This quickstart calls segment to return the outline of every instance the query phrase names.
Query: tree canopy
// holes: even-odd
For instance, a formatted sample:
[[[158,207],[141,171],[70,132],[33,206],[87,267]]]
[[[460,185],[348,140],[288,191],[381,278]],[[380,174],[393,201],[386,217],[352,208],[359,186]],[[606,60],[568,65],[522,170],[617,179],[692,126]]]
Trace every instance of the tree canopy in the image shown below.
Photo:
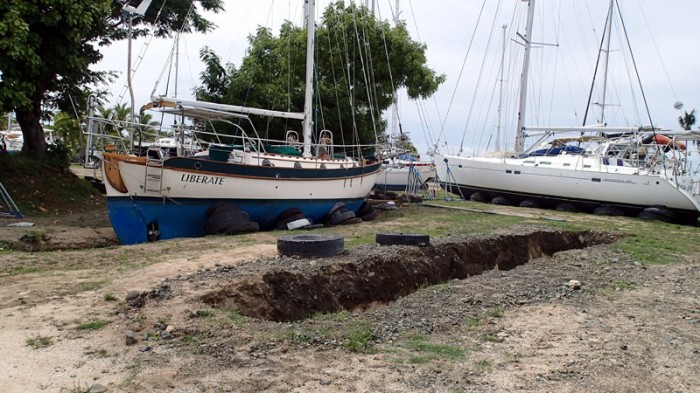
[[[426,66],[426,46],[411,39],[404,24],[392,27],[388,22],[375,19],[365,8],[339,1],[328,6],[316,28],[315,52],[314,121],[316,130],[330,129],[345,142],[375,143],[375,136],[384,134],[386,124],[381,119],[382,112],[391,106],[398,88],[405,88],[410,98],[429,97],[446,78]],[[267,28],[260,27],[255,34],[249,37],[249,48],[238,69],[232,64],[223,64],[218,56],[208,48],[203,48],[199,54],[206,67],[200,76],[202,85],[195,90],[198,100],[285,111],[302,112],[304,105],[305,64],[306,50],[306,29],[285,21],[277,37]],[[260,134],[281,139],[286,129],[300,129],[300,124],[293,120],[256,118],[252,119]]]
[[[123,1],[115,0],[5,0],[0,3],[0,97],[0,112],[14,111],[24,136],[23,151],[31,155],[43,156],[47,148],[40,120],[49,116],[57,108],[67,113],[74,113],[83,106],[91,89],[109,78],[109,73],[91,71],[90,66],[100,61],[102,56],[97,48],[128,37],[127,28],[122,12]],[[218,12],[222,10],[222,0],[154,0],[144,17],[135,20],[133,36],[144,35],[151,27],[157,36],[166,36],[177,30],[206,32],[215,27],[201,15],[196,6],[188,17],[191,4],[196,4],[204,10]]]

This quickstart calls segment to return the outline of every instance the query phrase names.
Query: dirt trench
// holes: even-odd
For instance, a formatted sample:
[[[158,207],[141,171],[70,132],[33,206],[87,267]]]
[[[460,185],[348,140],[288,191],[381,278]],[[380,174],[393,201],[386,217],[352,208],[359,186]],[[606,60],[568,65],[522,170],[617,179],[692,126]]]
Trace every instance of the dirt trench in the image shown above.
[[[454,279],[463,279],[493,269],[510,270],[533,259],[565,250],[578,249],[614,241],[610,235],[593,232],[533,231],[525,234],[512,234],[476,239],[448,240],[425,247],[394,246],[388,247],[377,246],[363,258],[320,266],[310,271],[278,270],[265,272],[261,275],[236,278],[221,287],[202,296],[204,302],[215,307],[236,310],[239,314],[255,318],[277,321],[289,321],[303,319],[317,312],[328,313],[344,310],[359,311],[382,304],[390,303],[423,287],[438,284]]]

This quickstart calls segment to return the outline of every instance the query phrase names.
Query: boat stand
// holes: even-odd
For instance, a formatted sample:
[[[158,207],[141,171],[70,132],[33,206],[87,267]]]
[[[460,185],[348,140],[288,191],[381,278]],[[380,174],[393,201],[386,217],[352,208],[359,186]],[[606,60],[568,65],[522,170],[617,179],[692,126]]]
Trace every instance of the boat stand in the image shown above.
[[[0,217],[6,217],[23,218],[24,216],[17,206],[12,198],[9,193],[0,181]]]

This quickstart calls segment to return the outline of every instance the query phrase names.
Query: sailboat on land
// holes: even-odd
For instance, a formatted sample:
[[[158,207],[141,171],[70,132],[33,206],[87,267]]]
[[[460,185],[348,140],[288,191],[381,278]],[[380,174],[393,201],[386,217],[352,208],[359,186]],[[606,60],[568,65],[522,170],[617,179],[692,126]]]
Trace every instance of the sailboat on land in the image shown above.
[[[559,210],[590,212],[607,215],[626,215],[695,224],[700,213],[700,183],[694,180],[687,155],[688,151],[682,139],[697,139],[697,135],[662,131],[655,127],[616,127],[596,126],[568,127],[524,127],[526,104],[528,75],[534,14],[535,0],[528,0],[527,30],[523,37],[525,52],[521,77],[519,110],[516,134],[515,151],[510,154],[483,156],[467,156],[444,154],[436,154],[435,161],[441,186],[448,191],[460,195],[466,199],[527,207],[555,208]],[[538,142],[528,149],[524,149],[525,136],[539,136]],[[608,42],[611,19],[616,1],[612,0],[610,6],[607,27]]]
[[[374,185],[382,163],[374,158],[376,145],[339,145],[334,143],[332,130],[322,130],[313,139],[312,108],[312,91],[314,60],[314,0],[309,0],[308,4],[306,81],[304,113],[277,111],[167,97],[154,97],[144,109],[155,109],[178,116],[181,120],[172,133],[180,142],[204,134],[209,142],[205,149],[192,155],[182,148],[172,156],[165,147],[151,146],[140,156],[115,151],[109,148],[100,154],[111,223],[120,241],[125,244],[183,237],[198,237],[209,233],[208,227],[225,227],[243,231],[273,229],[281,216],[302,216],[318,223],[342,202],[347,210],[357,211],[363,205]],[[261,139],[250,120],[249,115],[280,117],[304,122],[302,138],[296,131],[287,131],[284,140]],[[107,140],[107,133],[99,131],[110,124],[103,119],[90,116],[91,133]],[[216,133],[216,126],[226,123],[238,130],[233,134]],[[194,119],[193,124],[186,124],[185,119]],[[251,221],[240,222],[242,216]]]

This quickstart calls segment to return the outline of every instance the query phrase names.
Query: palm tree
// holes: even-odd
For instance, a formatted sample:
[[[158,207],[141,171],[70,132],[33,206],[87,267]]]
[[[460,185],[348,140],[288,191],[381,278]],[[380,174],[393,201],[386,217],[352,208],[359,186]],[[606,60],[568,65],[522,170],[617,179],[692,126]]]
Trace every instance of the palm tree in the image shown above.
[[[74,157],[82,152],[86,143],[86,138],[82,133],[79,122],[76,118],[65,112],[59,112],[54,115],[53,122],[53,126],[54,136],[60,140],[70,149],[71,157]]]
[[[678,118],[679,123],[684,130],[691,130],[692,126],[695,124],[696,120],[695,114],[696,110],[694,109],[689,112],[685,111],[683,115]]]
[[[120,130],[127,128],[131,115],[131,107],[127,107],[123,102],[122,104],[118,104],[111,108],[99,107],[98,110],[99,117],[111,120],[112,123],[106,126],[106,131],[115,133],[121,136]]]

